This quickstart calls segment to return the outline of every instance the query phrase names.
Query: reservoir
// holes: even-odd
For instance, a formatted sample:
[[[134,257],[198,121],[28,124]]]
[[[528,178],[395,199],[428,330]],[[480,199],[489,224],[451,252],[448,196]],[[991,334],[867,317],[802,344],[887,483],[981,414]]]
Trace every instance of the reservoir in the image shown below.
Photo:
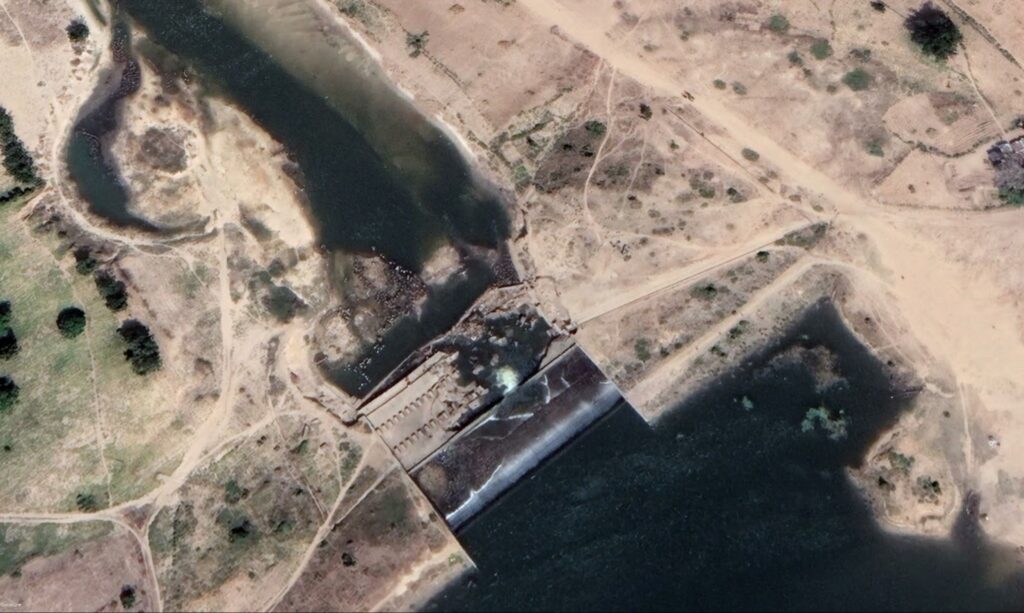
[[[952,540],[897,536],[879,529],[871,510],[843,472],[857,463],[881,431],[891,425],[907,401],[894,399],[892,384],[882,367],[846,329],[832,306],[820,303],[784,339],[663,418],[653,429],[623,403],[456,533],[480,571],[435,598],[429,610],[815,610],[1018,610],[1024,599],[1024,574],[1012,555],[985,542],[969,512],[961,515]],[[788,348],[821,346],[834,352],[843,381],[818,393],[812,373],[798,361],[769,362]],[[822,431],[803,432],[801,425],[808,408],[823,404],[848,416],[847,437],[833,441]],[[741,399],[745,396],[754,403],[748,411]]]

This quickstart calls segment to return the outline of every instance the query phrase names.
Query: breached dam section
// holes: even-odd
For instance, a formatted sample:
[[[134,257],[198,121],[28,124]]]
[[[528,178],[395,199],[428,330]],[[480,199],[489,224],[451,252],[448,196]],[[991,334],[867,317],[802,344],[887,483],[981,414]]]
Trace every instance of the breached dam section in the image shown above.
[[[623,400],[619,391],[578,346],[574,345],[521,385],[436,452],[411,471],[411,475],[453,529],[457,529],[511,487],[530,471]]]

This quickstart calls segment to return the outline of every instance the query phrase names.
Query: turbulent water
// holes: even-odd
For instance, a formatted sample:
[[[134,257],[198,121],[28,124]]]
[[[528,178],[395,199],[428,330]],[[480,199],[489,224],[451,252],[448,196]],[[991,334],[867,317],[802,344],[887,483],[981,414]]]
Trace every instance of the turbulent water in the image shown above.
[[[479,573],[446,591],[427,607],[432,610],[579,610],[964,609],[1018,610],[1024,601],[1024,577],[1018,564],[1003,565],[1004,553],[985,542],[966,508],[950,541],[897,536],[881,531],[870,509],[845,475],[846,466],[857,463],[880,432],[891,426],[906,402],[898,399],[881,365],[847,332],[832,307],[820,304],[779,344],[673,412],[652,429],[627,405],[622,405],[458,532],[459,538],[479,567]],[[770,360],[789,347],[823,345],[836,353],[842,381],[819,392],[811,372],[799,362]],[[834,441],[822,430],[802,431],[807,410],[822,404],[847,416],[847,437]]]

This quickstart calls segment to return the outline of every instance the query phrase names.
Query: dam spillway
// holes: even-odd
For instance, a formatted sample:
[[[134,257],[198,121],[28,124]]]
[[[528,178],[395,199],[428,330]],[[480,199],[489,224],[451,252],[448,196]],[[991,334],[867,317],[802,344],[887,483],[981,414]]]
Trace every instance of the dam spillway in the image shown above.
[[[411,470],[410,474],[452,528],[456,529],[482,510],[543,461],[623,400],[620,392],[577,345],[573,345],[458,434]]]

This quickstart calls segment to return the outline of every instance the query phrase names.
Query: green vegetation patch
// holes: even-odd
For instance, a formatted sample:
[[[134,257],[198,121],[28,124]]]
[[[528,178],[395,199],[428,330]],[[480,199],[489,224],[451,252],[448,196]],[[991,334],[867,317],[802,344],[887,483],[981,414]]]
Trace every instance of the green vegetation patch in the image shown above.
[[[823,60],[831,56],[833,53],[832,47],[827,39],[817,39],[811,44],[810,51],[813,57],[818,60]]]
[[[744,148],[741,153],[744,158],[749,161],[754,162],[759,160],[760,154],[756,151],[752,149],[748,148]]]
[[[853,91],[861,91],[870,88],[873,83],[873,78],[871,74],[862,68],[857,68],[846,73],[842,78],[842,82]]]
[[[866,142],[865,147],[868,153],[873,156],[880,157],[884,157],[884,153],[883,144],[882,140],[878,138],[874,138]]]
[[[771,16],[767,23],[767,28],[776,33],[783,34],[789,31],[791,25],[788,19],[783,14],[776,13]]]
[[[588,120],[584,125],[587,133],[595,137],[602,137],[606,132],[606,127],[603,122],[596,120]]]

